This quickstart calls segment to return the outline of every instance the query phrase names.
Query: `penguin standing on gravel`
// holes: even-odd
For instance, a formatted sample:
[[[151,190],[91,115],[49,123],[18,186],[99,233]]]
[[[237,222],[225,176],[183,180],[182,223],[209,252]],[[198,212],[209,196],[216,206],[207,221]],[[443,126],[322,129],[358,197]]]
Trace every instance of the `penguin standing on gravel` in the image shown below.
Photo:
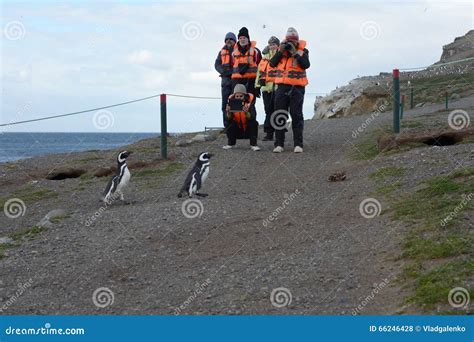
[[[109,181],[105,190],[104,191],[102,199],[104,203],[110,204],[113,200],[117,198],[117,193],[120,197],[120,200],[124,202],[123,189],[128,185],[131,175],[126,162],[127,159],[132,152],[127,151],[123,151],[118,154],[117,159],[118,166],[117,171],[114,177]]]
[[[178,194],[178,197],[182,197],[186,192],[189,197],[193,197],[194,195],[204,197],[209,195],[198,192],[207,178],[209,173],[210,158],[212,157],[212,154],[208,152],[202,152],[199,156],[196,162],[193,167],[190,171],[187,177],[183,186]]]

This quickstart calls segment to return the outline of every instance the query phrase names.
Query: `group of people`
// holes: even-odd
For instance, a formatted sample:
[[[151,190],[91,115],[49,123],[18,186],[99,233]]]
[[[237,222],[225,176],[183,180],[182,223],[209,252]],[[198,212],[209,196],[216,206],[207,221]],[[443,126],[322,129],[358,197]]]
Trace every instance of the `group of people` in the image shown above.
[[[257,47],[255,41],[251,41],[247,27],[242,27],[239,31],[237,36],[231,32],[225,34],[225,44],[219,52],[214,66],[221,78],[223,125],[229,142],[222,148],[229,149],[234,148],[237,139],[249,139],[252,151],[260,151],[257,143],[258,131],[257,113],[255,107],[256,98],[263,98],[265,114],[264,130],[265,136],[262,141],[274,141],[274,153],[281,153],[284,149],[286,126],[275,122],[283,117],[286,121],[291,115],[295,154],[303,152],[303,132],[304,126],[303,107],[305,88],[308,83],[306,71],[310,66],[308,49],[304,40],[300,40],[297,30],[292,27],[288,28],[285,38],[281,43],[277,37],[273,36],[268,40],[268,44],[261,52]]]

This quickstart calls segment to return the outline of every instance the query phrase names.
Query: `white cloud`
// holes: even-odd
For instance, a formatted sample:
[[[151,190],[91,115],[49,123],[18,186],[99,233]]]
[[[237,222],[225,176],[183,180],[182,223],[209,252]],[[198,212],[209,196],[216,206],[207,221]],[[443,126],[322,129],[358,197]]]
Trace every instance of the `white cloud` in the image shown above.
[[[60,5],[53,3],[6,3],[2,5],[4,21],[21,20],[27,32],[24,38],[16,41],[2,41],[2,107],[4,121],[17,111],[19,98],[26,102],[25,94],[36,94],[31,106],[31,115],[56,113],[63,109],[84,109],[85,105],[106,104],[164,92],[208,96],[220,96],[220,80],[214,69],[214,60],[223,43],[224,34],[229,31],[236,33],[243,26],[248,27],[251,37],[261,49],[272,34],[282,39],[288,26],[295,26],[303,39],[307,40],[312,65],[308,72],[310,83],[306,92],[327,92],[357,75],[374,74],[397,67],[408,67],[431,64],[440,57],[442,46],[472,28],[472,4],[468,2],[440,2],[436,1],[388,2],[362,1],[358,2],[296,1],[263,0],[256,2],[245,1],[235,2],[191,1],[150,3],[78,2]],[[189,130],[220,124],[220,103],[170,99],[171,110],[170,127],[179,128],[180,121],[195,113],[206,113],[205,118],[200,116]],[[156,102],[144,102],[139,113],[134,116],[134,124],[147,131],[150,113],[156,114]],[[367,21],[374,21],[380,26],[381,34],[373,40],[365,40],[360,35],[360,25]],[[190,40],[183,36],[183,24],[196,21],[203,30],[198,40]],[[66,122],[48,121],[27,129],[62,130]],[[305,116],[311,117],[312,97],[308,95],[305,101]],[[76,130],[87,130],[88,126],[78,119]],[[114,127],[121,128],[119,116]],[[259,120],[263,120],[263,112],[259,109]]]
[[[131,63],[134,64],[145,64],[151,61],[153,57],[153,55],[151,51],[144,49],[140,49],[142,50],[135,51],[130,54],[128,58]]]

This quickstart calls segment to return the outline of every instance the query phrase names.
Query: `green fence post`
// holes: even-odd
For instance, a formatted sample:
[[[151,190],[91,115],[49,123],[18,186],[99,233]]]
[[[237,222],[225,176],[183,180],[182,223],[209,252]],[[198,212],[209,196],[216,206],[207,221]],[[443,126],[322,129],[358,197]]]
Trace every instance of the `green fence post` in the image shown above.
[[[414,93],[413,86],[411,86],[410,89],[410,109],[413,109],[414,107]]]
[[[166,94],[161,94],[160,96],[160,100],[161,128],[161,155],[162,159],[167,159],[167,115],[166,98]]]
[[[448,92],[445,92],[445,109],[448,110]]]
[[[400,133],[400,91],[399,74],[399,70],[397,69],[393,69],[393,129],[394,133]]]

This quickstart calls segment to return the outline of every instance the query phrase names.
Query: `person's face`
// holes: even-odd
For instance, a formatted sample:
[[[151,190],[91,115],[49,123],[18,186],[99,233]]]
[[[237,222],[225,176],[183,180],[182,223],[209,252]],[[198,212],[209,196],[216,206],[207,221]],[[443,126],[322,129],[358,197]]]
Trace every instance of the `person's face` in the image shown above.
[[[230,47],[234,46],[235,42],[235,41],[231,39],[227,39],[225,42],[226,46]]]
[[[269,44],[269,45],[270,50],[274,50],[273,51],[278,49],[279,46],[277,44],[273,43],[271,44]]]
[[[248,45],[249,41],[247,37],[243,36],[240,36],[238,39],[241,46],[245,46]]]
[[[244,98],[244,94],[242,93],[236,93],[234,97],[235,97],[235,99],[239,100],[243,100]]]

